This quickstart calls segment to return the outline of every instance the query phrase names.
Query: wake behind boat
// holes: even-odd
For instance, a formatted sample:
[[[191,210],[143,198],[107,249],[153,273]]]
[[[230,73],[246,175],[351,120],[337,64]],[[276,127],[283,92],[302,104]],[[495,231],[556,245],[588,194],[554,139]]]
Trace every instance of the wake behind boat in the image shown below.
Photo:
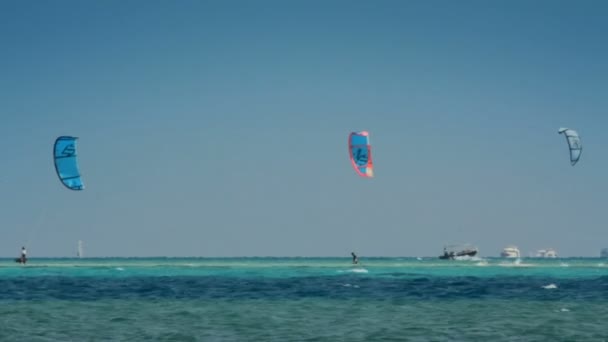
[[[444,246],[444,254],[439,256],[439,259],[446,260],[453,260],[458,257],[473,257],[477,255],[478,251],[477,247],[465,244],[466,245],[448,245]]]

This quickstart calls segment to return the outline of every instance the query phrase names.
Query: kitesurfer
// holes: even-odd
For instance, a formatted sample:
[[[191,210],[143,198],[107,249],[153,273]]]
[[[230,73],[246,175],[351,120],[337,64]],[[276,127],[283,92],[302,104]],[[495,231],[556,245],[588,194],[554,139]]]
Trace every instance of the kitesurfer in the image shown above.
[[[354,264],[358,264],[358,258],[354,252],[351,252],[352,258],[352,263]]]
[[[25,264],[27,261],[27,252],[24,246],[22,246],[20,260],[19,258],[19,263]]]

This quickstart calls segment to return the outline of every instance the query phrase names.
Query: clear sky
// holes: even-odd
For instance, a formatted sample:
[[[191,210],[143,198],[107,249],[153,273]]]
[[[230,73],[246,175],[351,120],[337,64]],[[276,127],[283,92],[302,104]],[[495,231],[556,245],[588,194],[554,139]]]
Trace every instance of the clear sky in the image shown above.
[[[0,185],[0,255],[16,256],[25,242],[32,256],[74,256],[78,240],[84,240],[86,256],[347,256],[353,250],[364,256],[437,256],[445,243],[468,242],[476,244],[484,256],[497,256],[507,243],[519,246],[523,254],[551,246],[564,256],[595,256],[607,245],[608,130],[608,5],[607,1],[426,1],[280,1],[186,1],[63,0],[59,1],[0,1],[0,153],[4,156]],[[79,161],[86,189],[80,192],[65,189],[56,177],[51,156],[53,140],[60,135],[79,136]],[[359,130],[370,131],[376,178],[359,178],[349,164],[347,150],[347,134]],[[579,163],[571,167],[565,138],[556,132],[560,126],[578,130],[585,148]]]

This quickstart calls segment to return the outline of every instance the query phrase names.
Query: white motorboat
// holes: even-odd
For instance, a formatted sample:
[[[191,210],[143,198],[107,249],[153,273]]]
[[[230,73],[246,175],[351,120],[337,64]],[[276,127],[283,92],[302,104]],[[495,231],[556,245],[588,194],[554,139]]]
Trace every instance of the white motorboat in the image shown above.
[[[514,245],[510,245],[506,247],[505,247],[501,253],[501,257],[506,258],[520,258],[520,253],[519,249],[515,246]]]
[[[557,253],[554,249],[550,248],[548,249],[542,249],[537,251],[535,257],[542,258],[557,258]]]

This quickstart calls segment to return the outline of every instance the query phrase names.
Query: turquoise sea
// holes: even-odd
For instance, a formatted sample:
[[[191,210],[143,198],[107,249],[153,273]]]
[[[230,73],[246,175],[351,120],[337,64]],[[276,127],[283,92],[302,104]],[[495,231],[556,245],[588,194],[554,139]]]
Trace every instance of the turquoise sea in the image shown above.
[[[461,261],[443,261],[436,258],[362,258],[360,265],[352,265],[349,258],[142,258],[30,259],[26,267],[15,263],[10,259],[0,259],[0,341],[608,341],[608,260],[595,258],[553,259],[524,258],[517,261],[493,258],[477,258]]]

